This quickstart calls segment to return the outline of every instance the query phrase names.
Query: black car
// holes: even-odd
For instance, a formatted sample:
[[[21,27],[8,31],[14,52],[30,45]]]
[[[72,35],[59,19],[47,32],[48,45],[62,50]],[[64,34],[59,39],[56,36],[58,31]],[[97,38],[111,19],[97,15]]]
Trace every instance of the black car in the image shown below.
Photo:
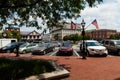
[[[32,54],[34,55],[39,54],[39,55],[43,54],[43,55],[52,51],[54,51],[55,47],[50,43],[45,43],[41,44],[37,47],[32,50]]]
[[[10,53],[16,51],[16,48],[21,45],[25,43],[23,42],[13,42],[9,44],[4,47],[0,48],[0,53]]]

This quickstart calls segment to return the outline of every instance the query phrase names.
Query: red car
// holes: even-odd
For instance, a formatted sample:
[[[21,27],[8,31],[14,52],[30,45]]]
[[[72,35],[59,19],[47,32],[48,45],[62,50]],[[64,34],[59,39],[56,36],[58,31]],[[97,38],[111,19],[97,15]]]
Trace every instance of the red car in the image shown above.
[[[70,42],[63,42],[59,49],[58,54],[59,55],[64,55],[69,56],[73,55],[73,50],[72,46]]]

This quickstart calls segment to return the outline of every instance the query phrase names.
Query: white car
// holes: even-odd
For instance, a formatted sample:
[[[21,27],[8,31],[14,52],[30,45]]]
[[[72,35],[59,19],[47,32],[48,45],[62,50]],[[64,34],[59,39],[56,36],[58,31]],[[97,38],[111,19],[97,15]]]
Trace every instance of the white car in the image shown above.
[[[102,55],[106,57],[108,55],[108,51],[107,51],[106,47],[102,46],[98,41],[94,40],[85,40],[86,48],[87,48],[87,52],[88,56],[97,55]],[[81,45],[82,45],[82,44],[81,43]]]

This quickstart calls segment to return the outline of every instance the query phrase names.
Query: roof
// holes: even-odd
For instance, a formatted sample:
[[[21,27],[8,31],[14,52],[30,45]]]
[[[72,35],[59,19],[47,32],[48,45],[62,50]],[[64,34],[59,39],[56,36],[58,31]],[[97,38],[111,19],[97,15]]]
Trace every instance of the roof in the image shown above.
[[[27,35],[32,32],[30,31],[21,31],[20,34],[23,35]]]
[[[37,34],[41,34],[34,30],[32,31],[21,31],[20,34],[23,35],[28,35],[33,32],[36,32]]]
[[[4,29],[21,29],[18,27],[13,27],[9,26],[11,27],[7,27]]]
[[[81,29],[58,29],[51,31],[54,32],[62,30],[65,30],[74,31],[72,30],[77,31],[81,31]]]

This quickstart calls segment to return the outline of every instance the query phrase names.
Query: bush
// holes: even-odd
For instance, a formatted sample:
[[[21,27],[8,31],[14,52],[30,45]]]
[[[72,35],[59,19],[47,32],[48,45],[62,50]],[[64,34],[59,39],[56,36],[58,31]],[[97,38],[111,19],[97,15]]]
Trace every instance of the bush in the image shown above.
[[[55,69],[52,64],[48,61],[42,60],[25,60],[21,59],[17,60],[13,60],[4,58],[0,58],[0,80],[16,80],[20,79],[33,75],[35,75],[47,72],[55,71]]]

